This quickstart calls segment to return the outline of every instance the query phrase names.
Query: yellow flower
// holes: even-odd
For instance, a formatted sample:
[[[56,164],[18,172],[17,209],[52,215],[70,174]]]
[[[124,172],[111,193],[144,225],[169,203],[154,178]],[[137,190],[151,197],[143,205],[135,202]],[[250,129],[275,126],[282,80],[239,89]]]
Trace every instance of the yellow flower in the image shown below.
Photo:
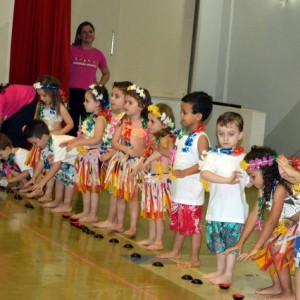
[[[248,163],[244,160],[242,162],[241,160],[240,167],[241,169],[246,170],[249,168],[250,164]]]
[[[210,191],[210,186],[209,182],[205,180],[202,178],[200,178],[200,182],[201,182],[205,191],[208,192]]]
[[[159,109],[156,105],[149,105],[148,108],[148,112],[151,113],[157,118],[161,117],[161,115]]]

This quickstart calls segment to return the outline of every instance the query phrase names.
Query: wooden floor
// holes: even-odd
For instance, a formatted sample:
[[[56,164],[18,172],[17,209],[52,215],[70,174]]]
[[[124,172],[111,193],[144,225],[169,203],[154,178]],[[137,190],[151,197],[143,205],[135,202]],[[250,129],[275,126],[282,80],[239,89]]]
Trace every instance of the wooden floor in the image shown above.
[[[216,265],[215,256],[208,254],[204,238],[201,251],[201,267],[194,269],[180,269],[174,260],[160,260],[156,258],[156,253],[148,252],[136,244],[136,240],[146,238],[148,229],[146,220],[139,220],[138,235],[135,240],[128,240],[120,234],[108,234],[104,231],[95,230],[96,234],[103,234],[103,239],[97,239],[92,235],[84,233],[79,229],[70,225],[69,220],[64,218],[59,214],[51,213],[49,209],[43,208],[35,199],[30,202],[36,207],[32,209],[24,207],[25,199],[15,200],[14,195],[5,191],[0,191],[0,300],[28,299],[32,300],[89,299],[215,299],[219,300],[232,299],[232,294],[241,293],[245,295],[245,299],[264,299],[254,295],[254,290],[259,287],[267,286],[270,281],[267,274],[258,270],[252,261],[245,264],[238,263],[235,270],[234,282],[230,289],[224,290],[205,281],[200,285],[181,279],[186,273],[196,279],[200,279],[204,273],[214,271]],[[99,210],[100,218],[105,219],[109,198],[107,193],[102,193],[100,197],[100,206]],[[171,248],[173,236],[166,225],[165,244],[166,251]],[[80,194],[74,193],[74,211],[79,212],[81,208],[81,201]],[[187,258],[189,249],[189,240],[187,239],[184,247],[183,258]],[[254,201],[254,189],[247,192],[250,203]],[[141,254],[141,259],[131,257],[133,253]],[[163,267],[152,266],[159,261],[163,263]],[[128,243],[132,245],[133,249],[123,248]],[[112,238],[118,239],[119,243],[110,243]],[[255,236],[253,236],[247,246],[249,248]]]

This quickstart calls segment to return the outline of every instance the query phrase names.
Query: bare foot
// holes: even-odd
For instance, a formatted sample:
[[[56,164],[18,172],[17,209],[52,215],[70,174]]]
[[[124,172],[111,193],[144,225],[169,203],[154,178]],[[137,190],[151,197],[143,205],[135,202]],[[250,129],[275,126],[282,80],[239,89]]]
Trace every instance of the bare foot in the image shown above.
[[[218,272],[215,272],[213,273],[204,274],[203,277],[205,279],[211,280],[210,279],[218,277],[222,275],[222,274]]]
[[[189,268],[200,267],[200,261],[183,261],[185,262],[181,262],[177,264],[178,267],[185,268]]]
[[[79,222],[82,222],[93,223],[98,221],[98,217],[97,216],[93,216],[87,215],[87,216],[80,218],[79,217]]]
[[[126,237],[130,238],[134,238],[136,235],[136,229],[129,229],[123,232],[123,233]]]
[[[117,224],[115,225],[107,228],[107,231],[110,233],[118,232],[116,233],[122,233],[124,232],[124,228],[121,226]]]
[[[52,202],[53,200],[51,195],[48,195],[44,194],[43,196],[38,199],[39,204],[40,203],[43,203]]]
[[[71,216],[71,219],[75,219],[79,220],[79,219],[87,216],[89,214],[87,214],[83,212],[80,213],[76,214],[75,214]]]
[[[255,292],[255,294],[260,295],[273,295],[280,294],[281,292],[281,288],[279,287],[273,286],[269,286],[271,287],[261,288],[257,289]]]
[[[156,251],[163,250],[164,248],[162,244],[153,244],[149,245],[147,248],[146,246],[146,250],[151,251]]]
[[[61,206],[59,206],[51,210],[51,212],[58,213],[68,213],[72,211],[72,207],[67,206],[63,205]]]
[[[18,193],[23,194],[30,192],[31,192],[33,186],[31,185],[25,188],[20,189],[18,192]]]
[[[295,300],[295,295],[290,293],[282,292],[281,293],[267,297],[264,299],[271,300]]]
[[[153,244],[153,241],[149,239],[145,240],[142,240],[137,242],[138,245],[145,246],[149,246]]]
[[[26,197],[29,198],[35,198],[39,197],[43,195],[43,191],[37,190],[35,191],[33,191],[29,193],[26,193]]]
[[[55,200],[44,204],[43,203],[43,207],[50,208],[54,208],[58,207],[61,203],[61,202]]]
[[[93,223],[92,226],[94,226],[94,227],[102,229],[111,227],[115,225],[115,224],[112,223],[106,220],[107,221],[96,222],[98,223]]]
[[[221,283],[232,284],[232,276],[226,275],[222,275],[214,278],[210,278],[209,281],[214,284],[217,285]]]
[[[170,259],[181,259],[181,254],[178,254],[178,253],[174,251],[169,251],[171,252],[162,253],[164,254],[157,255],[157,258]]]

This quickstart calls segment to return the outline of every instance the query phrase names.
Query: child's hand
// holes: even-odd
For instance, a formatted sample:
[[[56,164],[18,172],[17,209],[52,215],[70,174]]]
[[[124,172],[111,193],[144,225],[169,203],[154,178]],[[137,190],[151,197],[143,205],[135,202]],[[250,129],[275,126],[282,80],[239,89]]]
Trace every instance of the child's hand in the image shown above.
[[[182,178],[186,177],[186,175],[185,170],[175,169],[177,170],[173,170],[173,172],[172,172],[175,177],[178,178]]]
[[[59,147],[61,147],[62,148],[67,146],[69,142],[70,141],[65,141],[61,143],[60,142]]]
[[[239,255],[237,260],[241,262],[245,262],[250,258],[251,258],[256,254],[258,250],[257,249],[253,249],[248,253],[243,253]]]
[[[134,149],[134,146],[130,146],[132,147],[127,147],[126,150],[126,154],[129,156],[134,156],[135,153],[133,149]]]
[[[239,171],[233,171],[232,174],[232,176],[228,178],[229,180],[228,184],[237,184],[239,183],[241,178],[242,178],[242,173]]]
[[[231,253],[230,252],[234,251],[238,251],[239,256],[242,252],[242,248],[244,246],[238,243],[237,244],[225,250],[225,253],[224,251],[223,255],[227,255]]]
[[[32,178],[25,184],[24,184],[23,188],[26,188],[32,185],[34,185],[36,180],[33,178]]]

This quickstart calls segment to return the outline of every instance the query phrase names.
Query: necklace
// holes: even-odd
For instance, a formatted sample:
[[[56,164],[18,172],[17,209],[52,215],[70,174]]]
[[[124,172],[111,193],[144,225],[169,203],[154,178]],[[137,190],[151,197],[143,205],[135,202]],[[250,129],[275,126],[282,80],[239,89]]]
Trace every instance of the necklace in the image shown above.
[[[53,140],[52,135],[49,135],[47,144],[46,148],[41,151],[41,155],[44,162],[45,169],[49,170],[53,161],[54,156],[53,153],[52,144],[53,146]]]
[[[6,166],[3,170],[3,171],[5,174],[7,176],[11,170],[19,171],[18,170],[18,169],[16,165],[14,160],[15,158],[15,153],[11,152],[8,157],[6,164]]]
[[[196,130],[189,133],[186,140],[183,149],[182,147],[182,152],[189,152],[190,148],[192,145],[195,138],[197,134],[197,133],[204,132],[205,132],[206,129],[204,124],[201,124]],[[188,130],[186,127],[185,129],[181,130],[178,136],[178,140],[181,140],[184,135],[185,135]]]
[[[244,148],[240,146],[239,146],[232,148],[220,148],[216,146],[215,148],[211,149],[212,152],[225,154],[228,155],[239,155],[243,153],[244,153]]]
[[[124,122],[124,138],[125,146],[130,147],[132,145],[131,142],[131,140],[132,124],[131,120],[127,119]],[[147,119],[143,118],[142,121],[142,128],[145,129],[147,128]],[[147,133],[145,137],[145,141],[147,144],[149,136],[147,130]]]

